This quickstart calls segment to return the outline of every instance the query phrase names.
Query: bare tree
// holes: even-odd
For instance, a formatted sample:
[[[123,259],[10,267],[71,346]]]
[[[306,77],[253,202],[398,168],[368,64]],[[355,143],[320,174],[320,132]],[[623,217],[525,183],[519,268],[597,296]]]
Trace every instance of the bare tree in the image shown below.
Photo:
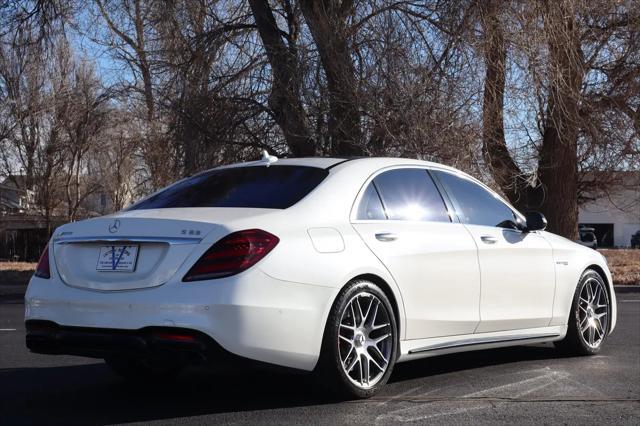
[[[511,156],[506,144],[504,128],[504,103],[506,74],[507,48],[501,14],[505,2],[501,0],[491,0],[480,4],[480,10],[481,22],[484,35],[482,50],[484,55],[485,69],[485,79],[483,99],[482,152],[493,173],[496,182],[509,199],[519,207],[528,205],[522,194],[528,185],[528,181]]]
[[[620,181],[618,172],[640,168],[640,30],[640,11],[631,0],[560,0],[555,2],[504,0],[411,1],[407,0],[171,0],[163,3],[147,0],[93,0],[88,10],[72,0],[27,0],[2,4],[3,34],[0,41],[0,174],[26,174],[24,186],[35,192],[39,209],[47,216],[63,213],[72,220],[90,214],[86,205],[97,191],[107,192],[115,209],[171,181],[221,163],[255,158],[261,148],[283,155],[383,155],[415,157],[445,162],[475,173],[502,192],[521,210],[539,209],[549,217],[551,230],[575,238],[578,203],[601,196]],[[79,31],[96,46],[104,47],[120,73],[103,79],[99,69],[80,58],[64,32]]]
[[[40,54],[39,47],[29,42],[31,38],[31,32],[25,30],[12,41],[0,44],[0,78],[2,82],[3,92],[2,106],[3,110],[2,115],[6,120],[6,126],[5,135],[1,142],[3,148],[1,154],[5,169],[21,169],[25,176],[24,189],[31,190],[34,184],[36,172],[36,155],[43,131],[43,121],[46,104],[44,97],[46,74],[44,59]],[[20,188],[24,184],[15,181],[16,186]],[[18,167],[10,167],[13,163]]]
[[[269,99],[269,107],[273,110],[275,119],[282,131],[293,156],[312,156],[316,152],[301,96],[302,72],[299,64],[298,43],[300,28],[298,4],[288,0],[281,0],[282,6],[287,25],[287,32],[283,31],[279,28],[268,0],[249,0],[256,24],[271,66],[273,82]]]
[[[483,48],[486,73],[483,106],[483,153],[497,184],[513,203],[523,210],[539,209],[549,218],[550,230],[573,239],[577,234],[578,206],[582,183],[588,184],[591,193],[610,187],[615,183],[606,177],[613,176],[616,165],[630,164],[632,152],[637,151],[638,134],[620,121],[621,114],[632,120],[636,110],[632,101],[640,92],[630,84],[629,77],[637,67],[629,63],[637,49],[635,31],[623,32],[629,38],[616,40],[616,33],[634,24],[628,11],[621,7],[616,14],[605,15],[604,11],[578,0],[563,0],[551,4],[543,3],[521,6],[505,1],[483,2],[480,11],[483,33]],[[506,65],[509,46],[522,49],[526,63],[526,82],[531,82],[534,90],[528,94],[537,100],[539,138],[534,138],[531,152],[535,155],[535,164],[528,165],[517,159],[507,145],[504,135],[504,114]],[[606,126],[598,126],[604,117],[614,116],[618,124],[612,128],[627,129],[613,144]],[[605,48],[613,42],[624,53],[617,55]],[[621,97],[619,93],[609,98],[619,84],[629,90]],[[604,79],[594,74],[600,68],[609,70]],[[609,157],[609,162],[594,165],[598,157]],[[599,184],[595,184],[591,171],[597,172]],[[615,71],[611,65],[626,63]],[[608,87],[609,92],[605,93],[598,86]],[[615,103],[618,112],[610,111]],[[516,24],[509,18],[516,15]],[[610,110],[604,113],[603,104]]]
[[[48,49],[58,40],[58,36],[64,32],[65,23],[72,21],[75,10],[75,2],[71,0],[29,0],[25,1],[3,1],[0,5],[1,24],[0,29],[0,38],[11,38],[13,44],[36,44],[42,48]],[[28,39],[23,37],[25,31],[31,35]]]
[[[66,165],[65,182],[68,219],[72,221],[76,219],[78,211],[86,197],[95,192],[98,187],[98,183],[94,176],[88,175],[87,165],[89,152],[100,148],[96,145],[97,135],[104,129],[106,111],[104,105],[105,99],[98,91],[98,83],[91,67],[86,63],[81,62],[74,67],[71,82],[66,100],[68,113],[63,123],[63,127],[67,135],[65,150],[67,160]],[[85,179],[81,178],[86,175]]]
[[[332,142],[332,152],[337,155],[360,155],[364,153],[361,126],[361,120],[357,90],[358,86],[349,41],[350,32],[347,18],[354,12],[354,0],[300,0],[303,14],[318,51],[327,83],[330,110],[329,123],[329,131]]]
[[[124,0],[106,3],[102,0],[94,0],[104,21],[113,35],[111,45],[131,66],[133,71],[141,77],[143,94],[146,108],[147,118],[150,123],[155,119],[155,105],[151,65],[148,55],[147,37],[150,15],[150,7],[149,2],[142,0]]]
[[[108,117],[109,121],[105,127],[105,131],[100,134],[97,139],[99,146],[94,155],[90,160],[90,168],[97,175],[100,191],[108,196],[109,205],[105,206],[108,210],[119,211],[131,203],[136,195],[136,179],[138,164],[138,141],[135,129],[135,121],[130,120],[125,111],[111,110]]]

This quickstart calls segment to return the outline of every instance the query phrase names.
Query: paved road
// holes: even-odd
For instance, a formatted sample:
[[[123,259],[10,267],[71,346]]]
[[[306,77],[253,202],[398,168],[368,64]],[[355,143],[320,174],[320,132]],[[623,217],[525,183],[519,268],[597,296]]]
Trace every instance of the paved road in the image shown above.
[[[640,293],[619,295],[619,323],[600,355],[586,358],[560,358],[550,344],[445,356],[398,365],[388,385],[381,394],[368,401],[338,402],[314,389],[312,383],[306,376],[284,375],[263,372],[231,371],[216,374],[193,371],[168,388],[133,388],[112,374],[103,363],[95,360],[62,356],[54,357],[31,354],[24,348],[23,306],[17,298],[0,300],[0,425],[32,423],[63,424],[96,424],[133,422],[170,424],[271,423],[350,424],[354,423],[383,424],[404,422],[521,424],[544,423],[593,424],[640,424]]]

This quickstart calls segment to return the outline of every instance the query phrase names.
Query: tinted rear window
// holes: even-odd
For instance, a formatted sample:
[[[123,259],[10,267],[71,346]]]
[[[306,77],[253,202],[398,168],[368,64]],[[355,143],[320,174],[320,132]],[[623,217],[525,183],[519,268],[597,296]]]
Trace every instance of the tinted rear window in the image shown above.
[[[309,193],[328,175],[328,171],[316,167],[296,166],[256,166],[221,169],[208,171],[183,180],[132,206],[127,210],[191,207],[231,207],[285,209],[295,204]]]

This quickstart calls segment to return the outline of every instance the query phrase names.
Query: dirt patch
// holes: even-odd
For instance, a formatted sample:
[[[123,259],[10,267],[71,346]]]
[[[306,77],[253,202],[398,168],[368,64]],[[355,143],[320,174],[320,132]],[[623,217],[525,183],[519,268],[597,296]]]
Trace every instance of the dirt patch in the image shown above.
[[[598,251],[605,256],[613,276],[614,285],[640,285],[640,250],[636,249],[601,249]]]

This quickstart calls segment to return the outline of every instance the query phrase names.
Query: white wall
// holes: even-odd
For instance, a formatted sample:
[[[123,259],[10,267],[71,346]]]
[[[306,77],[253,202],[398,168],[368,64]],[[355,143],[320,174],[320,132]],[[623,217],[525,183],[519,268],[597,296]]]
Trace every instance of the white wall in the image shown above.
[[[609,197],[601,198],[580,207],[579,212],[579,223],[613,223],[614,227],[614,246],[629,247],[631,235],[640,229],[640,186],[636,186],[635,188],[631,187],[609,195]]]

